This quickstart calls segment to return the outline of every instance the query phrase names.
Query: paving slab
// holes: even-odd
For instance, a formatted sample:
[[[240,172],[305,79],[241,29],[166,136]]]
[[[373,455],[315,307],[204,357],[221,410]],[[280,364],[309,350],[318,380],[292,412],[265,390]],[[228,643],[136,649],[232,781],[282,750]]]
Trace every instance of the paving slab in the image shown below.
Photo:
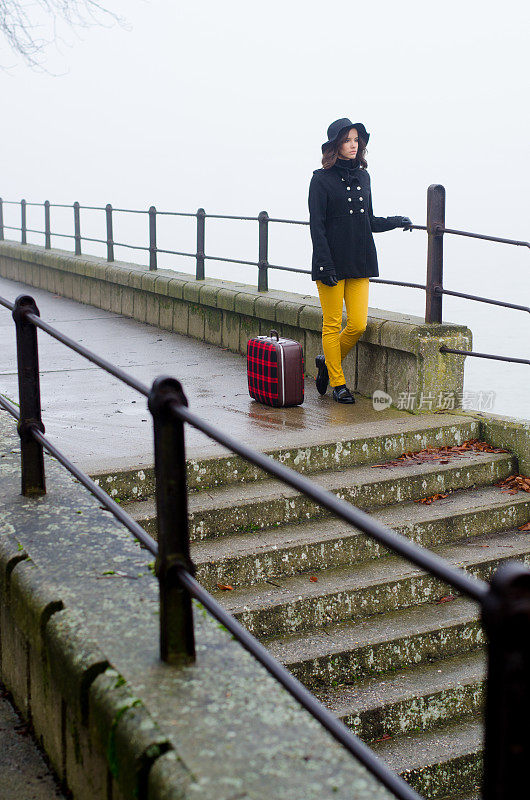
[[[0,684],[0,795],[3,800],[64,800],[64,796],[59,789],[54,776],[47,765],[42,754],[23,721],[19,718]]]
[[[248,396],[245,357],[212,345],[55,295],[40,289],[0,278],[0,295],[12,301],[21,293],[30,294],[35,298],[42,317],[63,332],[148,384],[158,375],[171,375],[181,380],[193,410],[232,435],[261,450],[283,447],[306,446],[324,441],[337,441],[399,430],[403,426],[425,426],[428,415],[415,416],[406,411],[393,408],[375,411],[371,399],[356,394],[356,405],[344,406],[333,401],[330,394],[320,397],[311,378],[306,381],[306,397],[303,405],[286,409],[277,409],[261,405]],[[74,462],[90,472],[152,465],[152,427],[146,399],[40,331],[39,338],[43,417],[47,433]],[[8,311],[0,307],[0,393],[17,402],[18,397],[14,324]],[[227,452],[202,434],[187,427],[187,450],[189,457],[200,458]],[[458,415],[432,414],[432,424],[457,423]]]

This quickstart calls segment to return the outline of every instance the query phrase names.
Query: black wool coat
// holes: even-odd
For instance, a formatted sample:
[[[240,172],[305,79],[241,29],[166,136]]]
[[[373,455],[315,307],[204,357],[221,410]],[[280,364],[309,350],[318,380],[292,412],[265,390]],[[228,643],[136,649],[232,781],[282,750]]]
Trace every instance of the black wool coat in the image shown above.
[[[371,185],[369,172],[357,165],[352,169],[346,166],[357,162],[351,161],[341,164],[337,161],[333,167],[315,170],[311,179],[308,199],[310,219],[310,231],[313,245],[312,268],[312,280],[320,279],[330,268],[334,267],[339,280],[346,278],[375,277],[379,275],[376,249],[372,233],[396,229],[401,223],[401,217],[375,217],[372,208]]]

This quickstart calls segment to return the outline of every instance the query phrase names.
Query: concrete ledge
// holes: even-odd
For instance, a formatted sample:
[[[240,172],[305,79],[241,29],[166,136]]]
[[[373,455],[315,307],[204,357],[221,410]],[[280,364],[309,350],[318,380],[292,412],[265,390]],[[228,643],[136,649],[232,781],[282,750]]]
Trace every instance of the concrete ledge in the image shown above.
[[[276,290],[263,293],[248,285],[210,278],[198,282],[189,274],[162,269],[152,272],[141,266],[125,262],[112,262],[89,256],[76,256],[61,250],[4,241],[0,244],[0,275],[154,325],[199,339],[244,354],[249,336],[267,333],[274,327],[283,335],[298,340],[303,345],[306,374],[315,377],[315,356],[322,351],[321,337],[322,315],[318,298]],[[426,325],[421,318],[370,308],[365,332],[344,363],[345,375],[349,385],[362,394],[370,396],[377,390],[387,392],[395,406],[411,395],[416,398],[412,411],[432,411],[432,407],[421,404],[421,398],[436,398],[446,392],[452,393],[456,409],[461,400],[465,356],[439,353],[440,345],[468,351],[472,349],[472,333],[466,326],[448,323]]]
[[[195,602],[194,606],[197,658],[195,666],[177,669],[158,661],[158,587],[149,567],[150,557],[56,461],[46,458],[47,496],[32,499],[21,497],[18,437],[13,419],[0,411],[0,455],[3,463],[0,490],[0,667],[2,679],[47,752],[54,769],[76,800],[204,800],[232,800],[237,796],[268,800],[321,800],[327,796],[343,800],[390,800],[390,794],[356,762]]]
[[[519,474],[530,475],[530,421],[504,417],[496,415],[489,415],[482,420],[482,435],[484,440],[501,447],[511,450],[517,456],[519,464]]]

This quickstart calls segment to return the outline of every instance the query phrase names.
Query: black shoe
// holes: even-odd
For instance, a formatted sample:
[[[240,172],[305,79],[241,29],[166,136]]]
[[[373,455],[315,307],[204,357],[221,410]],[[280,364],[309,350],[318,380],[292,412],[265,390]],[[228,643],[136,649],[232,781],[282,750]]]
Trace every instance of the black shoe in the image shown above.
[[[329,382],[329,377],[324,355],[318,355],[315,360],[318,371],[316,379],[316,387],[318,391],[321,395],[325,394],[327,390]]]
[[[353,396],[350,392],[346,385],[335,387],[333,389],[333,398],[336,402],[347,404],[352,404],[356,402]]]

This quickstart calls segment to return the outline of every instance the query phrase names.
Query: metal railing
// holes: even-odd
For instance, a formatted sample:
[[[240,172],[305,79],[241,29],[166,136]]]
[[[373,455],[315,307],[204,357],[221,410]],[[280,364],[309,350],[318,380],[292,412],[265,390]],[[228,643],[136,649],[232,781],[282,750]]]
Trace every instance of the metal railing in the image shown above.
[[[236,440],[190,411],[181,383],[173,378],[159,377],[149,387],[42,320],[33,297],[20,295],[14,303],[0,297],[0,305],[11,310],[16,328],[17,360],[20,410],[0,395],[0,405],[17,419],[21,446],[21,493],[31,498],[45,493],[44,449],[83,484],[156,558],[155,573],[158,579],[160,597],[159,632],[161,660],[177,665],[194,663],[195,655],[192,597],[199,601],[270,672],[299,703],[400,800],[419,800],[419,795],[376,757],[375,753],[331,713],[254,638],[194,579],[195,570],[190,555],[186,475],[185,422],[295,490],[389,549],[480,604],[483,623],[489,638],[486,702],[484,800],[513,800],[526,780],[530,748],[530,571],[518,562],[508,562],[499,567],[490,584],[476,578],[387,527],[374,518],[286,466]],[[37,328],[51,336],[146,397],[153,420],[158,543],[86,474],[74,465],[46,436],[41,414]]]
[[[246,216],[207,214],[203,207],[194,213],[166,211],[159,211],[152,205],[148,210],[115,208],[110,204],[103,206],[81,206],[77,201],[70,206],[65,204],[53,204],[46,200],[43,204],[28,202],[24,199],[17,201],[4,200],[0,197],[0,240],[4,240],[4,230],[20,231],[22,244],[27,244],[27,233],[43,234],[45,248],[51,248],[52,236],[74,240],[74,253],[80,256],[83,241],[105,245],[107,261],[111,262],[115,260],[114,247],[122,247],[149,253],[149,270],[158,269],[158,253],[195,259],[195,276],[197,280],[205,279],[205,261],[209,260],[258,267],[258,291],[268,291],[268,270],[275,270],[310,275],[312,271],[305,268],[272,264],[268,260],[269,223],[309,226],[309,221],[269,217],[267,211],[260,212],[258,216]],[[424,290],[426,294],[425,323],[442,323],[442,300],[444,294],[530,313],[530,307],[523,305],[447,289],[443,285],[443,234],[451,234],[518,246],[530,247],[530,242],[464,231],[445,227],[445,188],[437,183],[427,187],[427,225],[409,225],[406,229],[426,231],[428,236],[426,284],[371,277],[371,282]],[[206,219],[249,221],[258,223],[258,261],[253,261],[206,254],[205,249],[205,235]],[[157,243],[157,221],[158,217],[180,217],[196,219],[196,249],[194,253],[158,248]],[[115,213],[147,215],[149,244],[145,246],[115,241],[113,230],[113,217]],[[81,236],[81,210],[105,212],[106,228],[106,239]],[[52,208],[73,210],[74,234],[52,232],[50,212]],[[44,231],[27,228],[27,207],[44,208]],[[20,226],[4,225],[3,205],[20,206]],[[502,356],[489,355],[490,358],[530,364],[530,361]],[[483,357],[483,354],[466,351],[446,349],[447,352]]]

